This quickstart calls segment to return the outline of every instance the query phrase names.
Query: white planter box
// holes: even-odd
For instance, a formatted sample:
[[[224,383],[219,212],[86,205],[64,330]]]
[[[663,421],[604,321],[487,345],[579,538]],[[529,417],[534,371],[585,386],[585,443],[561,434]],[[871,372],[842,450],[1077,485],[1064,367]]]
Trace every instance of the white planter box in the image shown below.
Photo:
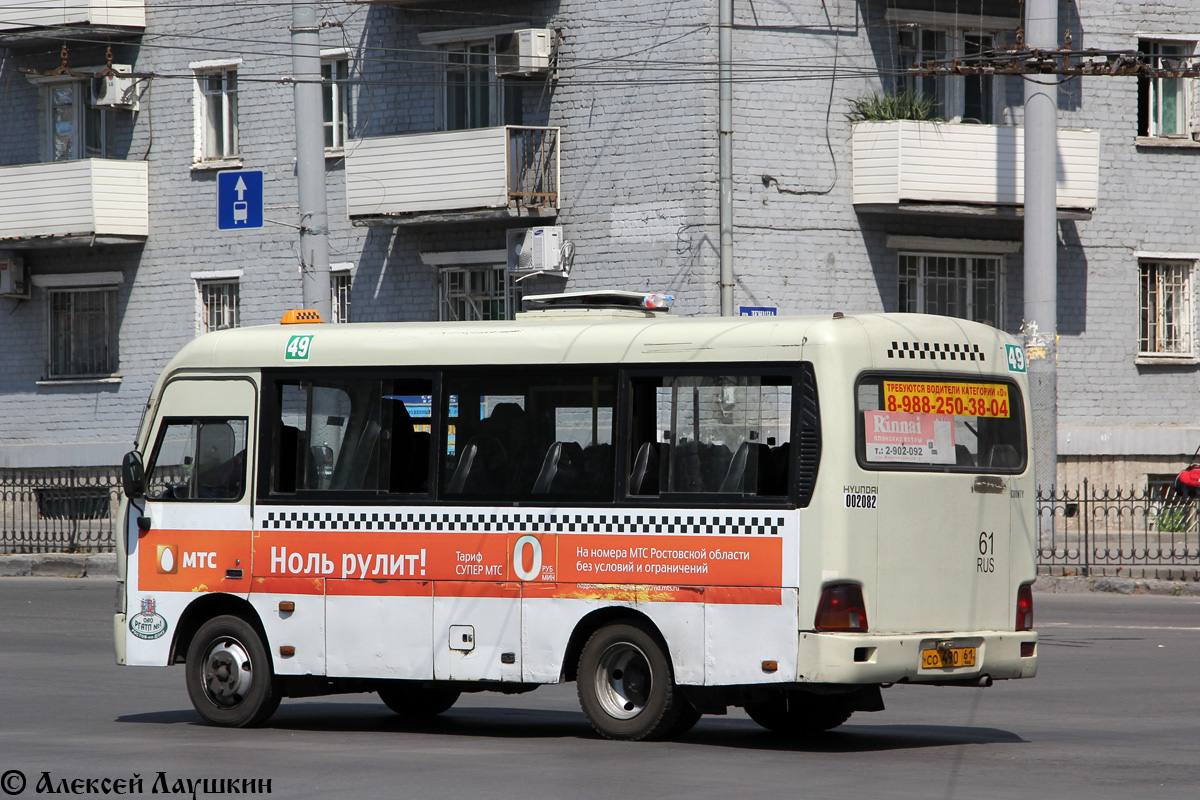
[[[5,167],[0,167],[0,238],[32,238],[83,235],[133,237],[146,237],[148,233],[148,171],[146,162],[102,159],[79,160]]]
[[[1004,205],[1021,206],[1024,198],[1023,131],[1020,127],[909,121],[859,122],[853,127],[853,201],[855,205],[892,205],[904,202]],[[1057,207],[1064,209],[1094,210],[1098,203],[1099,134],[1095,130],[1058,130]]]

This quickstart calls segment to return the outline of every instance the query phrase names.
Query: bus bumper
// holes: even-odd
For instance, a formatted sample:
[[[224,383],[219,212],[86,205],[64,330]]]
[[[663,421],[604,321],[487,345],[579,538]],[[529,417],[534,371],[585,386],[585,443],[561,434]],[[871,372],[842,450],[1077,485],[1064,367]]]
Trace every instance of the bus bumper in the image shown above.
[[[882,635],[800,632],[797,665],[797,681],[843,684],[929,683],[963,682],[1031,678],[1037,673],[1037,633],[1030,631],[974,631],[930,634]],[[940,648],[960,651],[974,648],[975,664],[970,666],[927,667],[923,665],[923,652]]]
[[[123,612],[114,614],[113,627],[114,643],[116,658],[116,664],[121,665],[126,665],[126,616]]]

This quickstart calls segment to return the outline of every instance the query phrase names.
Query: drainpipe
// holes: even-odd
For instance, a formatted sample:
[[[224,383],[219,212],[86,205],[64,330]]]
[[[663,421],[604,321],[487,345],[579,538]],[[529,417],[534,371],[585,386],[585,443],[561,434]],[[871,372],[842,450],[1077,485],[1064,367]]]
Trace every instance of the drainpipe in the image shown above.
[[[733,0],[719,0],[719,179],[720,277],[720,312],[722,316],[734,316],[733,216],[732,117],[732,46]]]

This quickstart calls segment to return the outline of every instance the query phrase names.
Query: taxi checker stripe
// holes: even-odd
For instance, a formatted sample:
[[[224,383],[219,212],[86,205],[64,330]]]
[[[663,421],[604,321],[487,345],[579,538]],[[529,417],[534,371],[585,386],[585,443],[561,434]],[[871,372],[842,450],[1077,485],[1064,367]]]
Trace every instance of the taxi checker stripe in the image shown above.
[[[919,342],[893,341],[887,352],[887,358],[933,360],[968,361],[985,362],[985,356],[978,344],[962,343]]]
[[[503,532],[560,533],[564,532],[609,533],[617,532],[638,533],[748,535],[779,536],[785,523],[784,517],[677,514],[611,514],[467,513],[457,512],[441,513],[357,511],[269,511],[260,517],[258,527],[263,530],[369,530],[415,532]]]

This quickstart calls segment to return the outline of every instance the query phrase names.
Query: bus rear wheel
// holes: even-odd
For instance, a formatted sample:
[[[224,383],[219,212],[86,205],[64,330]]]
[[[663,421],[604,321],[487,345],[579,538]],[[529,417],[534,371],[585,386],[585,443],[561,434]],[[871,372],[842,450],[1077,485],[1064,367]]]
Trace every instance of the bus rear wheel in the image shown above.
[[[801,735],[818,733],[838,727],[850,718],[853,713],[851,697],[843,695],[819,695],[801,691],[787,691],[768,700],[745,704],[744,709],[751,719],[763,727],[774,732],[787,735]]]
[[[416,718],[425,718],[439,715],[452,707],[459,698],[461,693],[458,689],[432,681],[395,681],[378,689],[378,695],[388,708],[402,716]]]
[[[577,675],[577,689],[581,707],[593,728],[605,738],[620,740],[664,739],[683,734],[700,716],[677,689],[665,649],[651,633],[639,626],[631,624],[612,624],[599,629],[588,640],[581,651]]]
[[[262,724],[276,711],[281,698],[280,687],[261,637],[251,624],[241,617],[226,615],[213,618],[202,625],[191,640],[186,659],[186,679],[189,696],[197,712],[210,724],[226,727],[250,727]]]

